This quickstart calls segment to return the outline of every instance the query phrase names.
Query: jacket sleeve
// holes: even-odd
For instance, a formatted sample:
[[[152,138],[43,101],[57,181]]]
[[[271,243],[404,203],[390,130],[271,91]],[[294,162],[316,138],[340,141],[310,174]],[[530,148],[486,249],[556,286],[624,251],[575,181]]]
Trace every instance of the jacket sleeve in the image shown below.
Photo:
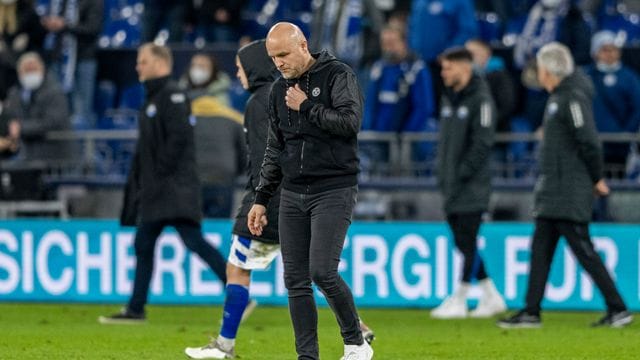
[[[349,137],[356,136],[360,128],[363,109],[363,99],[355,74],[346,71],[336,75],[330,89],[333,107],[327,107],[322,104],[314,102],[308,99],[302,103],[300,109],[301,113],[306,114],[308,120],[327,132],[336,136]]]
[[[378,98],[377,94],[378,82],[379,76],[373,75],[381,71],[382,65],[379,61],[372,66],[366,92],[366,99],[368,99],[364,104],[364,111],[362,125],[362,130],[376,130],[374,127],[374,118],[375,110],[378,104]]]
[[[269,96],[269,124],[266,148],[260,174],[260,182],[256,189],[256,194],[255,203],[266,206],[280,184],[282,177],[281,167],[279,161],[280,155],[284,148],[284,140],[279,129],[279,120],[276,115],[275,106],[275,102],[272,90]]]
[[[21,125],[21,137],[28,139],[34,139],[43,138],[47,132],[55,130],[62,130],[66,128],[69,120],[69,113],[66,95],[60,90],[57,89],[53,90],[47,90],[47,94],[42,94],[38,99],[36,103],[30,105],[36,108],[31,112],[36,114],[34,117],[27,117],[20,119]]]
[[[165,135],[164,146],[158,146],[157,168],[160,174],[167,175],[174,172],[182,158],[188,141],[194,139],[189,135],[193,130],[189,122],[190,108],[189,103],[186,99],[186,95],[180,92],[168,93],[165,95],[164,104],[163,124]]]
[[[631,132],[638,132],[640,125],[640,78],[636,74],[631,72],[630,75],[626,81],[628,80],[629,92],[629,98],[627,99],[629,106],[630,110],[630,118],[628,122],[625,127],[624,131]]]
[[[496,119],[495,114],[495,108],[490,100],[483,99],[476,114],[473,118],[470,125],[471,129],[470,134],[470,146],[466,150],[461,159],[458,169],[458,178],[464,182],[468,180],[481,168],[485,166],[490,155],[492,144],[493,146]]]
[[[85,8],[81,9],[81,17],[79,22],[75,26],[69,27],[66,30],[77,36],[82,36],[88,39],[96,38],[102,30],[103,18],[104,10],[103,12],[104,5],[103,0],[96,0],[86,4]]]
[[[427,121],[433,114],[435,110],[430,72],[424,67],[424,63],[422,63],[422,68],[416,74],[415,81],[411,87],[410,91],[411,101],[411,113],[410,113],[406,123],[401,130],[406,131],[423,131],[426,129]]]
[[[570,121],[567,127],[569,128],[577,145],[578,155],[583,161],[589,173],[591,179],[594,184],[602,178],[603,174],[603,162],[601,146],[597,133],[590,103],[586,100],[571,99],[568,103],[568,115],[567,117]]]
[[[457,30],[453,38],[450,43],[451,46],[458,45],[463,45],[468,40],[477,37],[478,31],[475,19],[475,14],[472,1],[464,0],[459,2],[459,8],[456,13],[457,19],[456,24]]]

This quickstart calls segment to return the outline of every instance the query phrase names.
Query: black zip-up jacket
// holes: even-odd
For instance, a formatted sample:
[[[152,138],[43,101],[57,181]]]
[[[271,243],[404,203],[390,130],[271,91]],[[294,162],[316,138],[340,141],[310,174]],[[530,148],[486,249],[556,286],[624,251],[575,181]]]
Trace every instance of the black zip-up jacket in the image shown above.
[[[543,121],[544,137],[541,145],[540,162],[540,172],[535,188],[534,217],[567,220],[583,223],[589,222],[592,214],[593,194],[594,184],[602,178],[603,168],[601,145],[598,138],[592,111],[593,86],[589,78],[580,71],[563,79],[550,95],[546,107]]]
[[[298,79],[289,80],[282,78],[274,83],[270,94],[269,105],[270,124],[268,141],[260,176],[255,203],[266,205],[281,181],[283,188],[296,193],[312,194],[356,185],[359,162],[357,154],[357,134],[360,128],[363,109],[363,98],[355,74],[351,68],[326,51],[313,55],[316,61],[312,67]],[[301,104],[299,112],[289,109],[285,102],[286,89],[297,83],[309,98]]]
[[[199,223],[201,219],[201,194],[199,178],[196,167],[194,133],[193,126],[190,120],[190,103],[185,93],[179,89],[177,85],[167,76],[144,82],[146,98],[140,113],[138,123],[139,135],[134,156],[125,189],[125,197],[121,219],[121,225],[135,225],[144,222],[181,219]]]
[[[251,95],[247,102],[244,121],[246,140],[249,155],[248,180],[242,202],[233,227],[234,234],[260,241],[266,243],[279,243],[278,230],[279,189],[275,192],[267,210],[268,223],[260,236],[252,235],[248,228],[247,216],[256,196],[255,188],[259,185],[261,167],[266,147],[269,123],[268,108],[269,94],[272,82],[278,77],[276,68],[272,60],[268,56],[264,40],[257,40],[239,50],[238,55],[247,78]]]
[[[440,130],[438,149],[437,172],[438,183],[444,198],[444,209],[447,214],[458,213],[481,212],[487,210],[491,189],[491,175],[489,163],[491,148],[493,144],[496,124],[496,113],[494,103],[488,86],[484,80],[475,74],[467,86],[456,94],[450,89],[446,89],[441,99]]]

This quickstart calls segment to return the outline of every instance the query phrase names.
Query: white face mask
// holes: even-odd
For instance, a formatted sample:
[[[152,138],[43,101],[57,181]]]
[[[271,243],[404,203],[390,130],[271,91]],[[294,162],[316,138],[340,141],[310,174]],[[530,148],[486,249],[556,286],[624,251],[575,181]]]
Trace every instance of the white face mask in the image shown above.
[[[36,72],[32,72],[19,76],[19,80],[22,86],[27,90],[36,90],[42,85],[44,78],[43,74]]]
[[[191,67],[189,71],[189,76],[190,78],[192,83],[196,85],[201,85],[208,81],[209,80],[211,75],[210,71],[204,69],[199,67]]]
[[[614,72],[620,69],[621,68],[621,64],[622,63],[618,62],[612,64],[608,64],[603,62],[597,62],[596,66],[599,71],[607,73]]]
[[[555,8],[559,6],[562,2],[562,0],[541,0],[542,5],[547,8]]]

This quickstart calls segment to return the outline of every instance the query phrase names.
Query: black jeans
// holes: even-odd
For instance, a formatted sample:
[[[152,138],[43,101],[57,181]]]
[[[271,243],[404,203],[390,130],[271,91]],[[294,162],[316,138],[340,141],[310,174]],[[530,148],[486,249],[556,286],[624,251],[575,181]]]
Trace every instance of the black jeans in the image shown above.
[[[347,230],[350,223],[358,188],[354,186],[315,194],[300,194],[282,189],[279,216],[279,230],[282,256],[284,265],[284,277],[289,299],[289,308],[295,335],[295,342],[298,359],[319,359],[317,328],[317,313],[313,290],[311,285],[312,280],[323,293],[336,317],[345,344],[358,345],[364,343],[359,327],[359,319],[351,291],[338,273],[338,266]]]
[[[608,311],[624,311],[626,307],[612,279],[599,255],[595,250],[590,238],[588,223],[579,223],[565,220],[537,218],[535,224],[535,229],[531,246],[531,259],[525,311],[530,314],[539,315],[541,309],[540,304],[543,298],[552,259],[560,236],[564,236],[569,246],[581,265],[588,273],[604,297]]]
[[[447,221],[453,233],[455,245],[463,255],[464,259],[463,263],[462,282],[470,283],[472,279],[482,280],[488,277],[483,261],[477,250],[477,237],[482,219],[482,212],[474,212],[472,213],[457,213],[447,215]]]
[[[154,265],[154,252],[156,241],[163,229],[167,226],[173,226],[176,230],[187,248],[200,256],[208,265],[220,279],[226,285],[226,260],[218,251],[205,241],[202,234],[200,225],[191,221],[176,220],[174,221],[164,221],[146,222],[138,225],[136,233],[134,245],[136,257],[136,266],[133,292],[127,308],[134,313],[143,313],[147,300],[149,287]]]

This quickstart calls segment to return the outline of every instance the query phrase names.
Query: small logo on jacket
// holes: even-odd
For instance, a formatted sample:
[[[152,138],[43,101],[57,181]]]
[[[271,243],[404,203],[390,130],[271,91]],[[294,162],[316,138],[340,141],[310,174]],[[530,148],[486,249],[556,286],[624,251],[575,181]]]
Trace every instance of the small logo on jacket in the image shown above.
[[[558,105],[556,102],[552,102],[548,104],[547,111],[548,115],[554,115],[558,110]]]
[[[312,91],[312,96],[315,97],[319,96],[321,91],[319,87],[315,87]]]
[[[156,104],[150,104],[146,109],[145,114],[146,112],[147,117],[153,118],[156,114],[157,113],[157,109],[155,105]]]
[[[457,109],[457,117],[460,119],[464,119],[469,115],[469,111],[467,107],[466,106],[462,106]]]

